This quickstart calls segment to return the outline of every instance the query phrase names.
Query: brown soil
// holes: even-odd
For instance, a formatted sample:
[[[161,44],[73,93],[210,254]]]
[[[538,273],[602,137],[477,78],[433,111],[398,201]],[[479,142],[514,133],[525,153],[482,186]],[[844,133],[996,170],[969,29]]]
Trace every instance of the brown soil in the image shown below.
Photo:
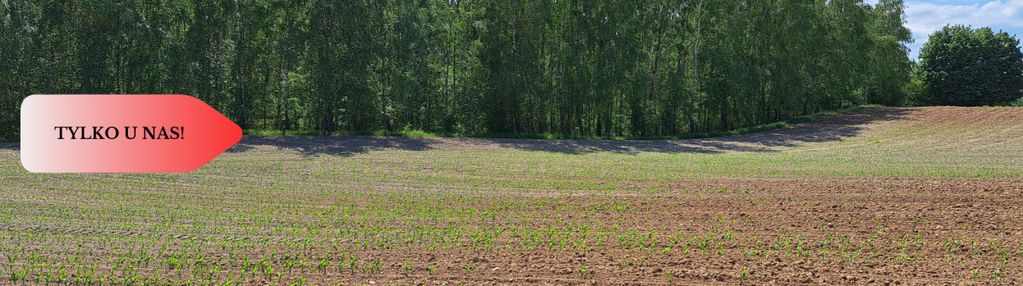
[[[326,138],[322,137],[246,138],[219,164],[196,173],[176,176],[92,175],[30,175],[15,167],[17,145],[0,145],[0,180],[14,189],[0,192],[0,220],[0,245],[0,254],[19,253],[21,261],[10,265],[0,255],[0,274],[7,275],[9,269],[44,269],[27,264],[24,253],[36,253],[59,260],[71,256],[97,259],[79,262],[115,276],[124,275],[116,259],[127,249],[146,248],[153,254],[164,249],[203,252],[224,271],[218,278],[233,279],[239,277],[239,256],[254,260],[302,254],[308,265],[286,272],[278,260],[276,280],[269,281],[257,274],[242,276],[243,285],[287,284],[302,276],[312,285],[392,284],[435,285],[586,285],[799,284],[848,285],[1023,284],[1023,179],[908,179],[840,178],[730,179],[709,175],[707,180],[616,180],[617,191],[578,190],[569,183],[558,189],[496,187],[466,183],[463,178],[485,177],[495,184],[501,180],[543,180],[544,172],[523,179],[493,176],[502,161],[534,166],[520,161],[445,160],[426,151],[437,149],[484,153],[505,148],[566,154],[659,152],[682,153],[770,152],[818,143],[841,142],[840,146],[815,146],[797,151],[815,152],[829,148],[873,150],[869,141],[884,140],[887,154],[904,155],[906,164],[953,164],[964,159],[975,165],[1015,167],[1023,156],[1023,109],[943,108],[872,108],[786,129],[729,137],[689,140],[622,141],[491,139]],[[316,234],[278,232],[255,236],[239,235],[249,221],[233,218],[259,212],[273,213],[270,224],[304,230],[320,216],[347,221],[321,228],[326,231],[372,223],[378,214],[381,228],[407,229],[419,223],[454,223],[469,229],[517,228],[540,229],[592,224],[607,240],[582,250],[569,246],[521,247],[521,239],[505,234],[490,247],[451,246],[393,243],[380,247],[365,247],[327,232]],[[425,210],[494,212],[492,218],[452,222],[415,213],[386,217],[374,212],[362,221],[359,212]],[[194,221],[225,228],[226,236],[199,232],[163,233],[146,231],[162,223],[188,225]],[[348,181],[331,177],[350,173],[369,174],[437,173],[436,181],[396,178]],[[360,258],[360,269],[343,268],[336,259],[321,271],[314,266],[318,257],[336,258],[339,253]],[[167,270],[165,253],[139,272],[157,272],[173,279],[182,275]],[[368,271],[361,267],[371,260],[380,261],[379,270]],[[199,216],[176,220],[165,217],[172,213]],[[947,161],[923,160],[936,151]],[[584,183],[604,180],[597,175],[577,179]],[[420,197],[388,197],[384,193],[416,194]],[[339,214],[338,207],[350,206],[356,212]],[[413,156],[424,156],[424,161],[404,161]],[[410,153],[379,155],[396,149]],[[633,156],[613,155],[609,161]],[[0,286],[12,283],[0,276]],[[334,173],[318,173],[332,166]]]
[[[625,285],[718,284],[902,284],[960,284],[970,282],[1004,284],[1019,284],[1023,267],[1023,181],[957,180],[877,180],[855,179],[819,180],[788,179],[780,180],[714,180],[678,183],[666,193],[653,195],[633,194],[616,197],[613,201],[629,209],[623,212],[608,211],[581,215],[538,211],[537,217],[563,217],[566,221],[587,220],[620,225],[622,230],[674,232],[718,239],[730,233],[735,236],[703,251],[691,240],[687,251],[660,252],[666,247],[681,247],[660,239],[649,249],[626,249],[614,241],[587,251],[555,250],[528,250],[498,245],[497,249],[439,249],[399,247],[393,250],[360,250],[357,246],[344,251],[350,255],[382,261],[379,274],[330,268],[322,272],[306,270],[284,275],[308,277],[313,284],[456,284]],[[0,230],[91,235],[152,236],[147,233],[3,226]],[[604,203],[608,198],[569,195],[562,201],[583,206]],[[773,249],[783,241],[804,242],[807,253],[798,253],[793,247]],[[172,240],[206,239],[200,234],[171,236]],[[248,281],[249,285],[270,282],[256,278]],[[844,253],[838,252],[838,244],[847,246]],[[749,253],[759,248],[763,253]]]
[[[1022,282],[1023,262],[1023,181],[862,180],[723,180],[679,183],[678,190],[729,190],[722,193],[622,197],[619,201],[635,210],[628,218],[608,213],[596,220],[618,221],[630,229],[654,229],[717,234],[731,232],[741,236],[723,245],[724,255],[692,248],[688,254],[676,252],[665,255],[609,247],[588,252],[530,251],[436,251],[426,250],[370,253],[398,267],[407,259],[415,264],[463,265],[468,261],[475,261],[475,269],[466,272],[462,269],[444,269],[445,275],[427,275],[420,271],[405,275],[324,277],[326,282],[338,279],[349,282],[394,282],[456,284],[580,284],[585,285],[688,284],[737,284],[744,281],[755,284],[896,284],[951,284],[974,283],[1017,284]],[[813,244],[810,255],[772,253],[767,256],[741,253],[757,247],[757,240],[763,241],[769,250],[779,237],[801,238]],[[829,242],[828,237],[846,236],[852,252],[859,250],[859,258],[845,259],[836,253],[822,253],[820,244]],[[956,242],[966,245],[957,249]]]

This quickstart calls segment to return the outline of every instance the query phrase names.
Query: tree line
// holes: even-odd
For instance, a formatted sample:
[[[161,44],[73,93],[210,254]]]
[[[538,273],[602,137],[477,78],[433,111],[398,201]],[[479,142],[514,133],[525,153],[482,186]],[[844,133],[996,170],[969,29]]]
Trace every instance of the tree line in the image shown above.
[[[200,0],[83,0],[1,0],[0,11],[0,138],[17,138],[18,106],[25,95],[47,93],[184,93],[202,99],[246,129],[315,131],[324,134],[411,130],[471,134],[556,134],[567,137],[659,137],[710,133],[764,124],[812,113],[867,103],[898,105],[905,102],[911,67],[905,44],[912,39],[904,25],[902,0],[882,0],[872,7],[859,0],[443,0]]]

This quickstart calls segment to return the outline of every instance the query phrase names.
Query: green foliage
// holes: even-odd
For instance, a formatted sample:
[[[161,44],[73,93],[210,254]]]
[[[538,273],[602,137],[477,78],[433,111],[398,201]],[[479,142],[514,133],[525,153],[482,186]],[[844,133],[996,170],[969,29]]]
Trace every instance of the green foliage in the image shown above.
[[[923,105],[927,101],[926,94],[926,85],[920,75],[921,72],[919,63],[914,62],[912,65],[912,70],[910,76],[910,81],[906,85],[905,89],[907,94],[907,100],[905,104],[909,106],[916,106]]]
[[[869,103],[895,106],[906,105],[908,93],[906,87],[910,82],[911,63],[907,55],[908,49],[905,44],[913,40],[911,32],[903,26],[904,20],[904,5],[902,0],[881,0],[875,5],[871,15],[869,29],[873,45],[868,54],[871,64],[865,92]]]
[[[923,92],[919,104],[976,106],[1006,104],[1023,96],[1023,52],[1020,51],[1019,40],[1004,32],[995,33],[989,28],[972,29],[968,26],[947,26],[931,35],[929,40],[924,46],[921,51],[918,75],[923,85]]]
[[[858,0],[814,1],[662,0],[650,1],[447,1],[295,0],[200,1],[178,0],[156,2],[95,0],[87,1],[0,1],[0,141],[17,139],[18,105],[26,95],[43,93],[181,93],[194,95],[220,110],[246,130],[311,130],[321,134],[399,134],[413,129],[438,134],[548,134],[542,137],[615,138],[685,137],[759,126],[821,111],[836,110],[865,103],[896,105],[904,103],[909,64],[905,51],[909,31],[902,26],[903,5],[901,0],[882,0],[873,8]]]

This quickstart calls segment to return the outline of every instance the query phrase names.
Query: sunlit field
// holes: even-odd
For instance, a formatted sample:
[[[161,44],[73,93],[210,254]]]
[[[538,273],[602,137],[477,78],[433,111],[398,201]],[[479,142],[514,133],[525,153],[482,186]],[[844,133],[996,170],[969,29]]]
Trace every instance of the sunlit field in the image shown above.
[[[320,137],[250,137],[196,172],[170,175],[72,175],[30,174],[21,169],[16,145],[3,145],[0,155],[0,284],[160,285],[511,284],[615,284],[766,283],[879,284],[897,282],[932,284],[959,282],[1019,284],[1023,279],[1023,108],[867,108],[784,129],[727,137],[688,140],[610,141],[455,138]]]

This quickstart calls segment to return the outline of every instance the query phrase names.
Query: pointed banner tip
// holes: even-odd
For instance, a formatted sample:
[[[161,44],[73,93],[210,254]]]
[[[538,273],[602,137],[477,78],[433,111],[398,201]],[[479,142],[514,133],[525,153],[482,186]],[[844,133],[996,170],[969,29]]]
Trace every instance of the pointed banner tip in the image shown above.
[[[30,172],[47,173],[176,173],[196,170],[241,140],[242,132],[239,126],[199,99],[186,95],[33,95],[22,101],[21,118],[21,159],[23,167]]]

